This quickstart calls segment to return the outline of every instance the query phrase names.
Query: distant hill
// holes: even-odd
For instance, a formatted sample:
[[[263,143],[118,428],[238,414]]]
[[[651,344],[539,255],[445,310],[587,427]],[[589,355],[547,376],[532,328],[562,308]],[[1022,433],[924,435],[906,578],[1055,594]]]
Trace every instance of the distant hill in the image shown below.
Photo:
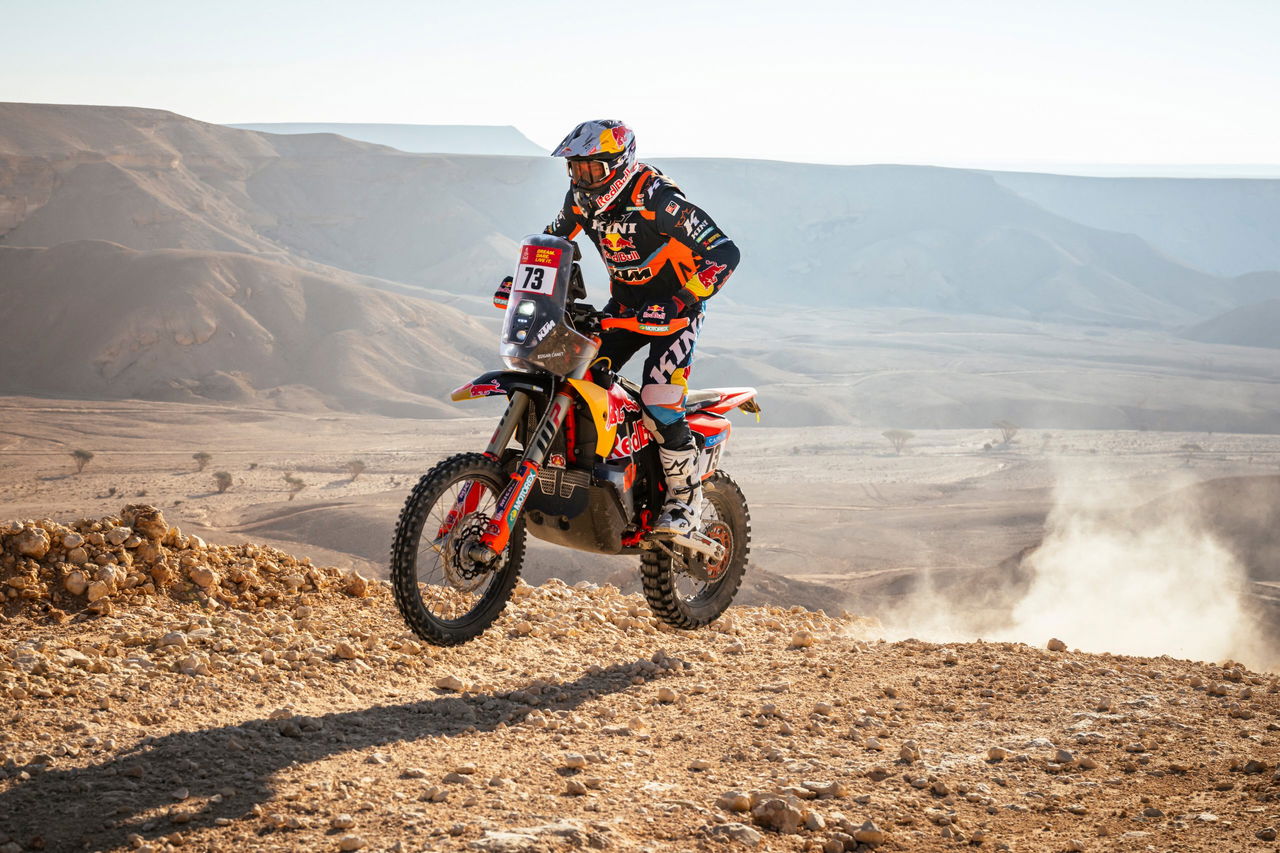
[[[461,312],[423,300],[373,290],[340,271],[326,277],[239,253],[181,250],[137,251],[103,241],[75,241],[48,248],[0,248],[0,365],[0,394],[38,394],[93,399],[136,398],[187,401],[254,402],[300,408],[355,409],[392,415],[459,415],[444,401],[457,376],[476,372],[492,351],[490,335]]]
[[[310,269],[319,263],[398,282],[462,293],[485,293],[508,268],[516,241],[548,222],[564,194],[565,176],[550,158],[410,154],[326,134],[275,135],[211,125],[156,110],[0,104],[0,164],[10,188],[0,218],[0,245],[54,245],[67,239],[105,239],[138,249],[181,248],[247,251]],[[1043,209],[984,173],[919,167],[838,167],[770,162],[687,159],[660,161],[743,247],[744,262],[731,287],[731,299],[750,304],[910,308],[1063,322],[1168,327],[1188,325],[1280,291],[1280,275],[1242,281],[1213,276],[1174,261],[1137,237],[1084,226]]]
[[[415,154],[331,134],[270,134],[203,123],[161,110],[0,103],[0,243],[6,316],[0,330],[0,393],[246,399],[286,393],[315,406],[443,414],[442,394],[477,368],[494,366],[492,288],[510,270],[517,241],[547,224],[563,199],[567,178],[550,157]],[[1275,375],[1246,351],[1227,356],[1191,343],[1167,353],[1175,332],[1280,295],[1280,272],[1218,277],[1180,262],[1138,236],[1082,224],[1047,210],[990,174],[977,171],[897,166],[840,167],[737,160],[658,160],[743,248],[743,265],[713,309],[727,319],[735,306],[766,319],[709,325],[699,381],[758,382],[788,400],[787,423],[880,422],[969,427],[1012,415],[1028,423],[1082,426],[1142,423],[1173,429],[1188,421],[1221,429],[1263,429],[1277,410],[1267,392],[1250,385]],[[867,311],[918,311],[952,337],[946,341],[918,327],[870,329]],[[992,318],[1027,326],[996,350]],[[588,251],[588,286],[594,299],[603,295],[603,270]],[[1110,343],[1099,326],[1147,330]],[[1068,371],[1054,361],[1068,349],[1078,361]],[[1021,369],[1026,352],[1043,362],[1032,374]],[[1190,376],[1187,366],[1211,362],[1219,366]],[[839,393],[810,393],[814,379]],[[266,305],[307,306],[299,314]],[[483,313],[478,323],[454,308]]]
[[[1178,178],[1125,178],[1075,177],[1037,173],[989,172],[993,180],[1045,209],[1085,225],[1138,236],[1169,257],[1217,275],[1238,275],[1255,270],[1280,270],[1280,179]]]
[[[1237,308],[1186,329],[1180,334],[1187,339],[1205,342],[1280,349],[1280,298]]]
[[[452,153],[459,154],[536,156],[549,154],[512,126],[323,123],[258,123],[226,125],[234,128],[276,134],[334,134],[361,141],[386,146],[413,153]]]

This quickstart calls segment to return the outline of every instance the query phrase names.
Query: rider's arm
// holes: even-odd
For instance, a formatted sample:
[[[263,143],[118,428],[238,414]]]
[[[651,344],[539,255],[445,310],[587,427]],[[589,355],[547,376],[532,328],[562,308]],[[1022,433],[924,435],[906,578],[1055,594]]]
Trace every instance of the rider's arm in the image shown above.
[[[583,212],[575,202],[572,191],[568,191],[563,206],[551,224],[544,229],[544,233],[572,240],[583,230]]]
[[[687,247],[701,259],[695,272],[676,296],[687,306],[710,297],[720,290],[738,265],[740,253],[737,247],[720,229],[708,214],[673,190],[659,195],[652,203],[656,209],[655,223],[663,233]]]

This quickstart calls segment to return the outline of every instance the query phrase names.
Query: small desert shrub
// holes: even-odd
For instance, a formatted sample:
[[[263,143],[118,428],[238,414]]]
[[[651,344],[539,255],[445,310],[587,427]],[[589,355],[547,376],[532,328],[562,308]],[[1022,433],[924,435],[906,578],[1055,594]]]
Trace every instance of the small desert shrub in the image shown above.
[[[915,434],[907,430],[893,429],[882,432],[882,436],[888,440],[897,454],[901,454],[903,448],[908,441],[915,437]]]
[[[192,459],[197,463],[197,472],[202,472],[208,465],[212,459],[212,455],[207,452],[201,451],[192,455]]]
[[[81,449],[77,449],[70,452],[76,466],[76,472],[80,473],[88,462],[94,458],[94,454],[89,451]]]
[[[1002,444],[1008,445],[1018,432],[1020,428],[1015,424],[1006,420],[995,421],[993,425],[1000,429],[1002,434]]]
[[[358,459],[354,459],[347,462],[345,465],[346,470],[351,474],[350,478],[352,482],[362,473],[366,470],[366,464],[362,461]]]
[[[214,483],[218,493],[223,493],[231,486],[233,481],[232,476],[229,472],[223,471],[218,471],[213,474]]]
[[[248,467],[249,470],[256,470],[258,467],[258,463],[256,462],[251,462]]]
[[[292,500],[296,494],[306,487],[306,483],[300,478],[296,476],[291,472],[287,472],[282,476],[287,485],[290,495],[288,500]]]

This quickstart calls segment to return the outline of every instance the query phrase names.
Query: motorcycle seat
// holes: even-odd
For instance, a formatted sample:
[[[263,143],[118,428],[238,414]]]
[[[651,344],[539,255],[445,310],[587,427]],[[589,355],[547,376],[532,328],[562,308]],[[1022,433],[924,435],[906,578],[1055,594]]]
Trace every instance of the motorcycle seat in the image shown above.
[[[705,412],[723,414],[735,407],[745,404],[755,396],[757,389],[748,387],[737,387],[733,388],[717,388],[687,391],[683,407],[686,413]],[[624,377],[618,376],[617,380],[638,403],[641,398],[641,390],[639,385]],[[757,411],[757,408],[748,408],[747,411]]]
[[[717,388],[701,390],[692,390],[686,393],[684,409],[687,413],[706,411],[718,414],[723,414],[733,408],[743,405],[752,399],[756,393],[756,389],[748,387],[738,387],[734,388]]]

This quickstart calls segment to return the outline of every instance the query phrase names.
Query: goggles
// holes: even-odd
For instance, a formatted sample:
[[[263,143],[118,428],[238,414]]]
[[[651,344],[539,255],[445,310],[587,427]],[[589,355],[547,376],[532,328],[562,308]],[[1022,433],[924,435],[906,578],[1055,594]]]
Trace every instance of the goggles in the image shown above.
[[[600,160],[578,159],[568,159],[567,164],[568,172],[573,183],[578,186],[586,188],[594,188],[604,183],[609,172],[606,162]]]

